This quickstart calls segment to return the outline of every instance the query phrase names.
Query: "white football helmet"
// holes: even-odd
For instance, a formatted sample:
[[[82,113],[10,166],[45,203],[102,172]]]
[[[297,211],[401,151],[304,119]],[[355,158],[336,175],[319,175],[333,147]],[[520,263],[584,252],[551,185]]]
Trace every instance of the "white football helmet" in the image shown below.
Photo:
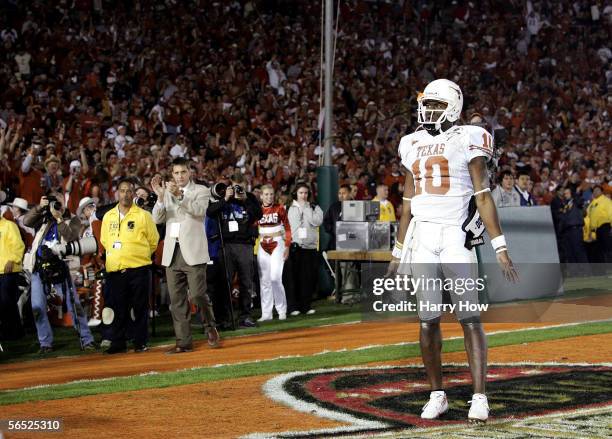
[[[446,121],[453,122],[457,121],[460,116],[463,104],[463,97],[460,87],[455,83],[446,79],[438,79],[429,83],[417,99],[418,105],[418,123],[428,125],[434,124],[437,131],[441,130],[442,123]],[[447,103],[446,108],[442,109],[436,109],[428,108],[427,101],[437,101]]]

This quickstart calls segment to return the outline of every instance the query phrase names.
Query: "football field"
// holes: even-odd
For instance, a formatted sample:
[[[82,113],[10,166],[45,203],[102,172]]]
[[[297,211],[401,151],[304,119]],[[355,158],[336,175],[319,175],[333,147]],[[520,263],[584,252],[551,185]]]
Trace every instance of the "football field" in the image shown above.
[[[277,323],[263,324],[257,332],[225,338],[222,350],[210,350],[201,341],[192,354],[165,356],[166,346],[156,346],[146,353],[105,356],[98,353],[22,361],[7,360],[0,364],[0,411],[2,419],[61,419],[62,433],[35,433],[35,437],[87,438],[92,437],[200,438],[267,437],[501,437],[610,437],[612,413],[612,365],[610,361],[612,296],[605,295],[557,300],[546,304],[549,321],[538,323],[487,323],[489,354],[488,392],[492,415],[486,426],[470,427],[466,420],[471,388],[460,326],[451,320],[443,324],[445,379],[451,410],[439,421],[422,421],[418,415],[429,394],[420,358],[417,324],[411,321],[361,323],[354,309],[335,315],[320,314],[303,319],[292,329],[284,329]],[[33,438],[33,432],[4,432],[6,438]],[[534,305],[506,305],[518,313]]]

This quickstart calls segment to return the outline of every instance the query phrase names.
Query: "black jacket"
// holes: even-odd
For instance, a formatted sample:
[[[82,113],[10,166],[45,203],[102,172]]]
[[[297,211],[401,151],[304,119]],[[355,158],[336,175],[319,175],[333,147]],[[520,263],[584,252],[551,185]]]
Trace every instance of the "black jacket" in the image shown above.
[[[326,250],[336,250],[336,224],[338,221],[342,221],[342,205],[341,201],[336,201],[330,205],[324,216],[323,222],[323,226],[326,232],[331,235],[331,239],[330,239]]]
[[[247,193],[247,197],[243,200],[235,198],[231,198],[228,202],[223,199],[216,201],[211,200],[206,213],[207,216],[220,222],[224,242],[233,243],[245,243],[252,244],[258,234],[257,223],[263,214],[260,203],[252,193]],[[229,227],[230,221],[236,221],[238,226],[238,231],[230,231]]]

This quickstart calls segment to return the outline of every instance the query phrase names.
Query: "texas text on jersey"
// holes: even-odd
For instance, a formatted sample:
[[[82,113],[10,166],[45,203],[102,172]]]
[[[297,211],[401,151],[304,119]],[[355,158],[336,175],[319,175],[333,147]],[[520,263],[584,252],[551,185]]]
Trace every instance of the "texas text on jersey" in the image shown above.
[[[287,216],[287,212],[284,206],[279,204],[275,204],[271,206],[262,206],[263,215],[259,222],[259,231],[260,235],[269,235],[278,233],[284,231],[285,237],[285,245],[288,247],[291,243],[291,231]]]
[[[420,130],[402,138],[399,147],[401,162],[412,174],[415,184],[415,192],[411,204],[411,211],[414,220],[461,226],[467,217],[470,198],[474,192],[468,165],[473,158],[482,156],[489,160],[493,155],[492,135],[481,127],[465,125],[455,126],[446,131],[433,136],[426,130]]]

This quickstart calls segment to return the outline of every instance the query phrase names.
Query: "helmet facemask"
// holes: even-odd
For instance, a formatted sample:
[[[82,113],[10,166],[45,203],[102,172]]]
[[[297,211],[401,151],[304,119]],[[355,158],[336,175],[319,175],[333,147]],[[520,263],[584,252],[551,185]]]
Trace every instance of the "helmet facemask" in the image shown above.
[[[443,123],[448,121],[448,111],[449,103],[443,100],[422,98],[418,100],[418,122],[423,125],[430,131],[442,131],[442,127]]]

